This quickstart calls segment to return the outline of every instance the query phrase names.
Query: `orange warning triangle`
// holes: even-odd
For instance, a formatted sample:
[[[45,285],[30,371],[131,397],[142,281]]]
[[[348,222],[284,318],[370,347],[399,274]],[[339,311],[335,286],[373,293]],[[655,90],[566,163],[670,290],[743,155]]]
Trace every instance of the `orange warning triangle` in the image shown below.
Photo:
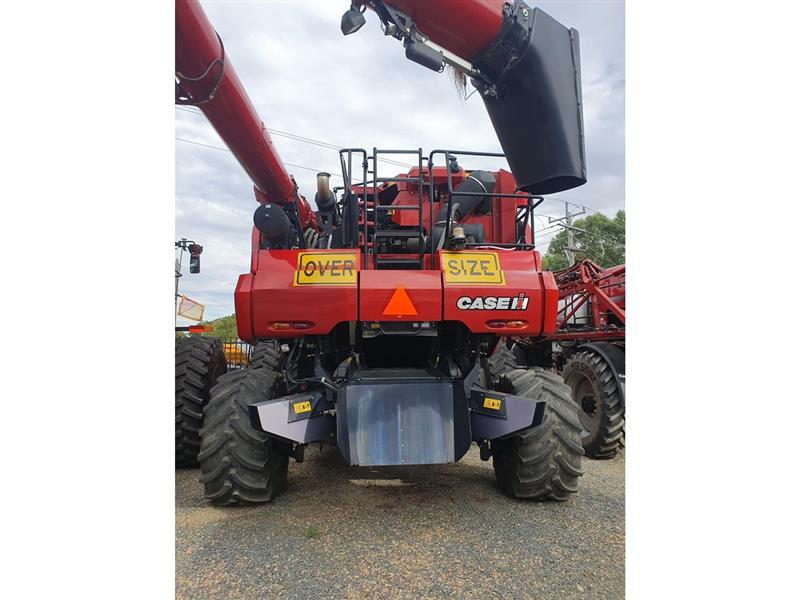
[[[399,285],[396,289],[393,295],[382,313],[385,316],[393,316],[397,317],[404,316],[416,316],[418,313],[415,307],[407,293],[403,287]]]

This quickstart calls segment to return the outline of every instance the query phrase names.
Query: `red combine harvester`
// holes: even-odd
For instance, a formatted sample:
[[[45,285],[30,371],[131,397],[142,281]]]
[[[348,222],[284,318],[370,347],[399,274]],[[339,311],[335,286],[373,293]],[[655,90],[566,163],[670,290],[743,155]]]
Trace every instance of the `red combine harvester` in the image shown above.
[[[552,273],[543,271],[529,223],[542,195],[573,188],[586,182],[581,101],[578,35],[535,7],[496,0],[399,0],[355,2],[341,19],[341,30],[346,36],[363,26],[367,8],[376,13],[386,34],[403,42],[406,58],[440,72],[447,64],[469,77],[485,104],[504,153],[344,148],[340,153],[344,187],[331,190],[327,173],[318,174],[314,211],[286,171],[231,64],[222,43],[197,1],[176,1],[176,100],[200,107],[255,184],[256,201],[250,270],[239,277],[234,296],[239,337],[255,345],[249,367],[221,376],[204,408],[199,460],[206,497],[218,505],[269,501],[286,487],[289,457],[302,462],[305,445],[317,442],[335,444],[349,464],[365,466],[437,464],[458,461],[475,441],[484,460],[492,459],[500,487],[512,497],[563,500],[576,491],[582,454],[580,422],[567,385],[543,363],[521,369],[492,359],[506,338],[544,338],[555,334],[560,292]],[[380,159],[401,155],[413,157],[415,166],[405,173],[385,177],[379,173]],[[477,156],[506,159],[511,171],[469,170],[467,162]]]

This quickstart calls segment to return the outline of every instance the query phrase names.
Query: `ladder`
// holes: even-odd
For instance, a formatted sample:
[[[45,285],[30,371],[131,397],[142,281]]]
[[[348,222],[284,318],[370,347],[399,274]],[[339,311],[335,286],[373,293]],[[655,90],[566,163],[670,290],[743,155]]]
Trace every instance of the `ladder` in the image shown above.
[[[426,197],[423,173],[423,164],[428,158],[423,156],[421,148],[416,150],[392,150],[373,148],[373,154],[367,157],[366,174],[372,177],[370,181],[364,181],[364,193],[359,201],[359,227],[361,231],[359,238],[359,246],[363,248],[365,265],[370,265],[369,254],[373,255],[374,269],[420,269],[424,268],[425,238],[423,223],[423,203]],[[380,155],[416,155],[418,171],[417,177],[379,177],[378,166]],[[379,196],[380,184],[403,183],[417,183],[417,205],[381,204]],[[407,241],[417,239],[417,253],[400,256],[394,254],[388,256],[380,251],[382,241],[389,241],[393,239]],[[417,228],[401,227],[392,221],[391,216],[396,211],[415,211],[417,215]]]

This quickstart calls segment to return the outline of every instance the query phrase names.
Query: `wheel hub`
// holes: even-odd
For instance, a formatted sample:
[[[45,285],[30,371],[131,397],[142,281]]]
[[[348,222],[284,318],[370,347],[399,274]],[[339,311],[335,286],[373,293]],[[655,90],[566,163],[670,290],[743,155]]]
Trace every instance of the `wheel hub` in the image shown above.
[[[592,383],[588,378],[583,378],[574,388],[574,397],[579,400],[580,409],[578,412],[579,419],[585,431],[583,435],[586,436],[597,430],[600,422],[601,415]]]
[[[582,410],[590,416],[594,416],[596,411],[597,405],[593,395],[587,395],[582,398],[581,403]]]

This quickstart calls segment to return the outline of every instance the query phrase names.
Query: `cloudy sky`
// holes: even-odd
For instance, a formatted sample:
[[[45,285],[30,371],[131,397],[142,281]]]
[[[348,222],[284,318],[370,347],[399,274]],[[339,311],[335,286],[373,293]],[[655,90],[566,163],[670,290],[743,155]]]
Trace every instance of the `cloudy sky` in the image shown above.
[[[462,102],[447,74],[437,74],[405,59],[401,43],[382,35],[377,17],[369,10],[365,27],[351,36],[343,37],[339,28],[340,17],[349,5],[348,0],[296,1],[228,1],[202,2],[207,15],[225,43],[226,52],[267,128],[343,147],[423,148],[425,152],[437,147],[501,151],[490,122],[478,94]],[[202,114],[195,108],[175,107],[175,131],[176,141],[176,237],[192,238],[204,246],[201,274],[189,275],[185,266],[180,291],[206,305],[206,319],[233,313],[233,291],[238,275],[249,268],[249,240],[255,203],[251,183]],[[624,206],[624,3],[620,1],[576,1],[531,3],[580,33],[588,183],[581,187],[549,197],[539,209],[536,230],[547,227],[547,215],[563,215],[564,199],[610,215]],[[304,196],[314,198],[316,171],[340,172],[337,151],[275,134],[272,139]],[[536,238],[542,252],[556,229],[549,229]],[[498,168],[505,164],[467,165]]]

